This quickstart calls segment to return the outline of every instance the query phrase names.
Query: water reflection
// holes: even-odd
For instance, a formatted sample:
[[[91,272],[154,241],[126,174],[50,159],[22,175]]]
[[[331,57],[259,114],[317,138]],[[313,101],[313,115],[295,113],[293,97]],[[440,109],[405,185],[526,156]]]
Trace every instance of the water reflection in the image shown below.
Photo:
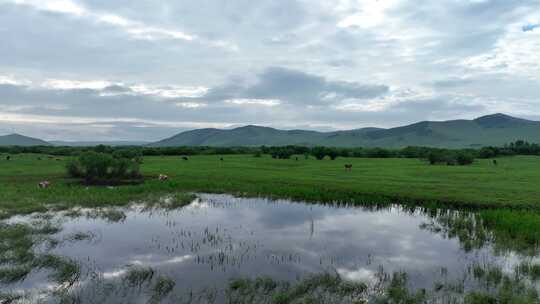
[[[95,210],[55,215],[53,220],[61,222],[62,230],[54,236],[59,240],[71,240],[53,248],[51,253],[81,261],[83,272],[75,293],[87,302],[132,303],[145,303],[151,297],[140,289],[127,290],[113,283],[121,280],[132,267],[150,267],[155,273],[172,279],[175,284],[174,293],[164,299],[173,302],[205,289],[222,290],[231,278],[244,277],[269,276],[277,280],[297,280],[309,274],[325,272],[337,273],[349,280],[375,282],[383,273],[404,272],[408,274],[409,284],[415,288],[432,289],[435,282],[461,282],[463,289],[478,287],[467,274],[471,272],[471,265],[496,265],[509,272],[522,261],[531,259],[513,251],[503,253],[495,251],[488,232],[482,230],[474,216],[451,211],[426,212],[419,209],[407,209],[395,206],[387,208],[360,208],[302,204],[279,200],[234,198],[226,195],[201,194],[192,204],[177,210],[150,209],[139,206],[115,210],[100,217]],[[38,272],[16,285],[1,286],[7,290],[33,290],[49,288],[46,276]],[[25,221],[24,216],[11,221]],[[42,301],[50,301],[50,297],[45,296]]]

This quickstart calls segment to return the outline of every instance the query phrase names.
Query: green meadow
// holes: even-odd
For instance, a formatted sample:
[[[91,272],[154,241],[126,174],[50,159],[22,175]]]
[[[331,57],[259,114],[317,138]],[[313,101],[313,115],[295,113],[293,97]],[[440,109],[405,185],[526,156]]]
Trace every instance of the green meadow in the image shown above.
[[[178,157],[145,157],[141,170],[146,180],[143,184],[112,187],[96,186],[88,187],[66,177],[65,166],[67,158],[51,159],[42,155],[16,155],[9,161],[2,157],[0,163],[0,209],[3,214],[24,213],[54,208],[62,209],[74,206],[94,206],[117,205],[139,200],[147,200],[167,193],[196,192],[221,192],[244,196],[261,196],[323,202],[343,202],[357,204],[381,203],[436,204],[443,207],[472,207],[476,208],[499,207],[518,209],[540,209],[540,157],[520,156],[497,159],[499,164],[495,166],[491,160],[477,160],[472,166],[432,166],[421,160],[397,158],[391,159],[339,158],[333,161],[327,159],[320,161],[302,156],[286,160],[273,159],[268,156],[256,157],[245,155],[224,156],[222,162],[219,156],[191,156],[188,161]],[[47,189],[38,189],[38,182],[49,180],[53,185]],[[157,181],[158,174],[169,175],[169,180],[164,182]],[[344,164],[352,164],[354,168],[350,172],[344,169]]]
[[[345,158],[317,160],[300,156],[285,160],[274,159],[269,156],[235,155],[218,156],[214,155],[192,156],[185,160],[181,157],[145,157],[140,169],[144,178],[142,183],[111,186],[88,186],[77,180],[68,178],[66,171],[67,158],[33,154],[13,155],[9,161],[0,155],[0,218],[7,218],[15,214],[68,209],[74,207],[97,207],[120,206],[135,202],[163,208],[179,208],[192,201],[191,192],[229,193],[239,196],[261,196],[273,198],[285,198],[312,203],[339,203],[378,207],[394,203],[405,204],[412,211],[419,207],[434,220],[419,228],[458,239],[464,252],[493,246],[494,251],[499,253],[516,252],[526,258],[516,269],[515,275],[503,275],[502,270],[488,265],[477,265],[470,270],[478,281],[484,280],[494,289],[492,293],[457,291],[468,303],[495,303],[500,299],[507,299],[509,303],[532,303],[538,300],[538,293],[524,282],[540,280],[540,265],[528,262],[527,257],[537,257],[540,240],[540,157],[524,156],[497,158],[497,166],[490,160],[478,160],[471,166],[430,165],[419,159],[391,158],[382,159],[364,158]],[[0,265],[10,265],[0,269],[0,284],[11,284],[25,279],[33,270],[48,269],[51,281],[67,287],[59,295],[68,296],[70,287],[80,279],[81,271],[79,261],[53,254],[36,252],[35,248],[42,246],[53,248],[65,240],[56,240],[53,235],[62,229],[50,223],[47,214],[37,214],[32,224],[8,224],[0,221]],[[366,285],[349,282],[327,274],[320,274],[292,284],[261,277],[253,279],[243,278],[233,281],[225,292],[236,303],[306,303],[318,297],[336,299],[360,297],[368,292]],[[135,268],[126,273],[127,288],[147,286],[153,302],[158,303],[176,288],[174,280],[160,276],[151,268]],[[384,294],[391,303],[425,303],[429,294],[409,288],[406,274],[395,273],[384,278]],[[126,215],[106,208],[97,208],[98,216],[114,222],[123,220]],[[14,301],[21,298],[19,294],[0,294],[0,300]],[[93,236],[81,233],[68,237],[67,241],[89,239]],[[52,185],[46,189],[39,189],[38,182],[49,180]],[[66,214],[77,217],[81,209],[73,209]],[[451,283],[436,288],[437,292],[445,288],[454,288]],[[167,181],[157,180],[160,173],[169,176]],[[474,212],[446,210],[451,209],[472,209]],[[345,164],[352,164],[352,170],[345,170]]]

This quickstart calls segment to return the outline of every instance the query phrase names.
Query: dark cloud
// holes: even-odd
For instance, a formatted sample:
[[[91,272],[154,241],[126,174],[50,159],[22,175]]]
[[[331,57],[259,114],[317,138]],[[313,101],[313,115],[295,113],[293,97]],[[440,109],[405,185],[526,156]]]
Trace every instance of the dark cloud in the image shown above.
[[[200,97],[201,99],[222,100],[235,98],[248,99],[278,99],[284,102],[295,104],[311,105],[324,104],[341,99],[350,98],[364,99],[373,98],[386,94],[390,88],[385,85],[370,85],[351,82],[339,81],[330,81],[323,77],[295,70],[279,67],[270,67],[258,75],[254,83],[249,85],[243,85],[234,83],[211,90],[207,96]],[[325,96],[334,96],[329,100],[325,99]]]
[[[454,78],[449,78],[447,79],[439,80],[432,83],[432,85],[436,88],[454,88],[468,85],[474,82],[472,79]]]

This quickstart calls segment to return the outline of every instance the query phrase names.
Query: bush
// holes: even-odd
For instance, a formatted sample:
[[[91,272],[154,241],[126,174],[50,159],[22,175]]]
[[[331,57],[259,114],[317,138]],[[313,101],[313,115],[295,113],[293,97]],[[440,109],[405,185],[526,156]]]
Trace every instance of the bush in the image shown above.
[[[462,166],[467,165],[471,165],[474,161],[475,158],[473,154],[467,151],[461,151],[457,152],[449,150],[437,149],[433,149],[427,154],[427,158],[428,162],[432,165],[441,164],[445,164],[451,166],[456,165],[460,165]]]
[[[432,165],[439,164],[443,163],[450,164],[451,160],[451,156],[450,158],[448,154],[443,151],[439,150],[432,150],[432,151],[428,153],[427,158],[428,162]]]
[[[113,155],[105,153],[91,152],[82,153],[79,157],[68,162],[66,168],[68,175],[75,178],[83,178],[88,182],[92,182],[104,180],[115,180],[124,179],[139,178],[140,176],[139,164],[136,159],[121,157],[119,154]]]
[[[459,152],[456,157],[456,160],[457,164],[462,166],[466,165],[470,165],[474,162],[474,158],[472,154],[465,152]]]

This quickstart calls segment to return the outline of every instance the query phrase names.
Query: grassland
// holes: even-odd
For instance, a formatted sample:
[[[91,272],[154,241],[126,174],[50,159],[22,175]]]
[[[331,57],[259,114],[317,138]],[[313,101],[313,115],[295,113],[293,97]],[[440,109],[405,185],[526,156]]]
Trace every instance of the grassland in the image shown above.
[[[306,159],[302,156],[288,160],[276,160],[267,156],[259,157],[244,155],[224,156],[222,162],[219,156],[194,156],[185,161],[180,157],[146,157],[141,168],[146,181],[142,184],[113,187],[99,186],[87,187],[79,182],[66,177],[65,168],[66,159],[49,159],[46,155],[14,155],[10,161],[0,156],[0,218],[15,214],[75,207],[102,207],[140,201],[172,208],[182,206],[193,198],[186,192],[223,192],[246,196],[262,196],[319,202],[341,202],[366,205],[396,202],[417,205],[480,208],[474,215],[447,213],[434,214],[434,224],[424,227],[458,239],[464,248],[481,248],[488,242],[493,243],[498,251],[511,250],[533,256],[537,256],[540,239],[540,157],[519,157],[499,158],[497,167],[489,160],[479,160],[470,166],[431,166],[417,159],[377,159],[339,158],[335,161]],[[0,284],[23,280],[33,269],[46,268],[53,271],[50,280],[69,286],[79,275],[78,263],[46,253],[38,254],[33,250],[39,242],[53,243],[52,235],[59,229],[45,222],[38,226],[4,224],[0,228],[0,264],[10,264],[0,270]],[[307,288],[313,282],[309,280],[293,287],[284,283],[264,281],[273,286],[266,294],[270,304],[280,299],[285,303],[294,303],[311,295],[314,288],[342,297],[342,288],[349,290],[343,295],[362,292],[362,285],[353,286],[340,282]],[[127,275],[128,286],[151,286],[152,301],[157,303],[174,289],[174,282],[165,277],[158,277],[151,268],[133,268]],[[231,285],[230,295],[234,297],[252,296],[250,292],[260,291],[256,281],[245,281],[239,285]],[[498,297],[517,294],[516,290],[527,291],[519,282],[501,278],[498,283]],[[395,289],[399,299],[410,299],[410,303],[422,302],[422,297],[408,291],[401,285]],[[538,279],[540,271],[537,264],[522,264],[519,273]],[[488,295],[473,293],[467,295],[468,303],[492,303]],[[537,299],[537,294],[519,294],[520,303],[527,303],[529,298]],[[37,183],[44,180],[50,181],[53,185],[47,189],[39,189]],[[122,214],[101,215],[112,220],[123,219]],[[157,178],[159,174],[168,174],[169,180],[160,182]],[[353,164],[353,171],[345,171],[344,164]],[[15,296],[0,294],[0,301]],[[84,235],[74,235],[73,239],[82,239]],[[163,201],[165,195],[170,199]]]
[[[337,201],[353,203],[387,202],[422,203],[437,202],[448,206],[493,207],[540,210],[540,157],[527,157],[523,156],[498,159],[498,166],[494,166],[490,160],[479,160],[470,166],[431,166],[418,159],[381,159],[339,158],[335,161],[307,159],[276,160],[266,156],[259,158],[247,155],[225,156],[222,162],[219,156],[193,156],[187,161],[177,157],[146,157],[141,168],[146,180],[145,184],[116,187],[86,187],[65,177],[65,160],[53,160],[37,155],[15,155],[10,162],[0,158],[0,214],[23,213],[53,208],[64,208],[74,206],[99,206],[124,204],[134,200],[151,200],[164,194],[190,191],[213,192],[225,192],[240,195],[257,195],[311,201]],[[43,180],[52,181],[52,188],[38,190],[37,183]],[[159,182],[156,177],[160,174],[166,174],[170,179],[165,182]],[[348,172],[343,169],[346,163],[353,163],[353,170]]]

